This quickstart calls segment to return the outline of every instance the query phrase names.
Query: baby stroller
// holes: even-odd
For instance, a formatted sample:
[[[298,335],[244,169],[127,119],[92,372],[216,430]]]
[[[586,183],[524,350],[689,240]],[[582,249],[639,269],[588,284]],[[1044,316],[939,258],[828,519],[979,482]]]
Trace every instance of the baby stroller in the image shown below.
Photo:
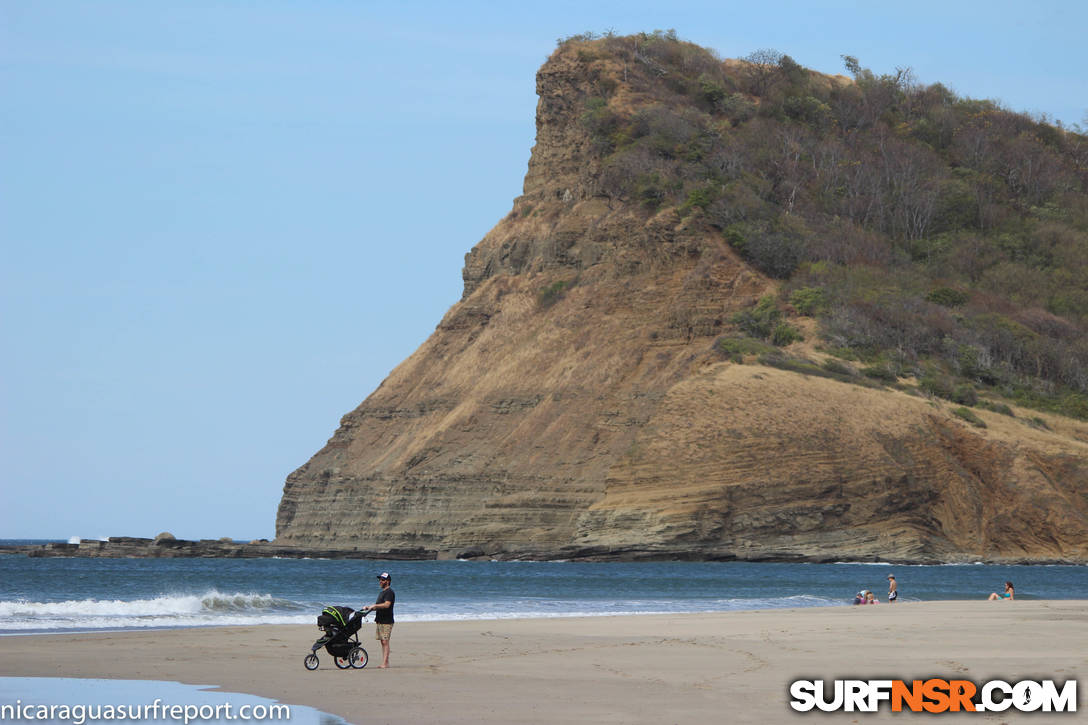
[[[340,669],[356,668],[361,669],[365,667],[368,661],[368,653],[359,643],[357,633],[365,619],[365,614],[342,606],[326,606],[317,619],[317,624],[325,634],[312,644],[311,653],[304,658],[304,665],[307,670],[314,670],[318,668],[319,662],[316,652],[323,647],[333,657],[336,667]]]

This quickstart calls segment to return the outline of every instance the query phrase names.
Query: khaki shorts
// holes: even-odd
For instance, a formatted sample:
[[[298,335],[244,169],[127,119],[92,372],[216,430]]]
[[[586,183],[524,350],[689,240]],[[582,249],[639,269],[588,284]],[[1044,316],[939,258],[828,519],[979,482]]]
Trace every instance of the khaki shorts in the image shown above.
[[[392,630],[394,625],[391,623],[377,623],[375,633],[376,634],[375,639],[379,641],[388,640],[390,639]]]

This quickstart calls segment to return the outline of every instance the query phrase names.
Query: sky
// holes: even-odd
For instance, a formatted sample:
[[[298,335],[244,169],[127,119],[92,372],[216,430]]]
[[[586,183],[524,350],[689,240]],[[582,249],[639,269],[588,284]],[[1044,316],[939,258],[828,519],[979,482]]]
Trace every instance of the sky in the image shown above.
[[[509,211],[521,188],[534,138],[535,73],[562,37],[587,31],[626,34],[665,28],[730,58],[772,48],[817,71],[844,74],[841,55],[851,55],[878,74],[909,66],[921,83],[941,82],[963,96],[994,99],[1011,109],[1088,126],[1088,5],[1080,2],[707,2],[447,2],[131,0],[3,0],[0,4],[0,538],[151,536],[166,530],[181,538],[272,538],[284,479],[322,447],[346,415],[426,339],[461,294],[464,255]]]

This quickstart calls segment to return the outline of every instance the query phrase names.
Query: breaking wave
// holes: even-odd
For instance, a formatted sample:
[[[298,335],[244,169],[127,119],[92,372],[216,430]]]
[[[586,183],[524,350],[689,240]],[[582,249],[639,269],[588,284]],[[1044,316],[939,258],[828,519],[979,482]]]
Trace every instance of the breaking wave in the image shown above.
[[[0,632],[15,633],[188,627],[193,626],[278,624],[313,624],[321,605],[278,598],[268,594],[228,593],[213,590],[198,594],[163,595],[152,598],[129,600],[90,599],[43,602],[23,600],[0,601]],[[469,604],[446,602],[421,603],[397,617],[405,621],[433,621],[572,617],[699,612],[843,605],[841,601],[811,595],[800,595],[761,599],[714,599],[678,601],[663,609],[658,601],[637,599],[597,600],[588,607],[561,600],[524,598],[506,598]]]
[[[153,598],[129,600],[89,599],[44,602],[24,600],[0,601],[0,631],[37,631],[67,629],[114,629],[287,623],[312,622],[311,606],[259,593],[227,593],[211,590],[200,594],[164,594]]]

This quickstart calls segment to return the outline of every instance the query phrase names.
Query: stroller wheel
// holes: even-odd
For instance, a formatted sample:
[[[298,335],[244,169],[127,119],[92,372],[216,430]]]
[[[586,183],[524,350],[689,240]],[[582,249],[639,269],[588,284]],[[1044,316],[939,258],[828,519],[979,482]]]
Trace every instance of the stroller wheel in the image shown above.
[[[315,670],[319,667],[319,662],[318,658],[315,654],[311,653],[305,657],[304,661],[304,665],[307,670]]]
[[[368,659],[367,651],[361,646],[356,646],[349,653],[350,666],[357,669],[362,669],[367,665]]]
[[[347,669],[351,667],[351,662],[348,656],[342,657],[338,656],[334,658],[334,662],[337,668],[342,669]]]

